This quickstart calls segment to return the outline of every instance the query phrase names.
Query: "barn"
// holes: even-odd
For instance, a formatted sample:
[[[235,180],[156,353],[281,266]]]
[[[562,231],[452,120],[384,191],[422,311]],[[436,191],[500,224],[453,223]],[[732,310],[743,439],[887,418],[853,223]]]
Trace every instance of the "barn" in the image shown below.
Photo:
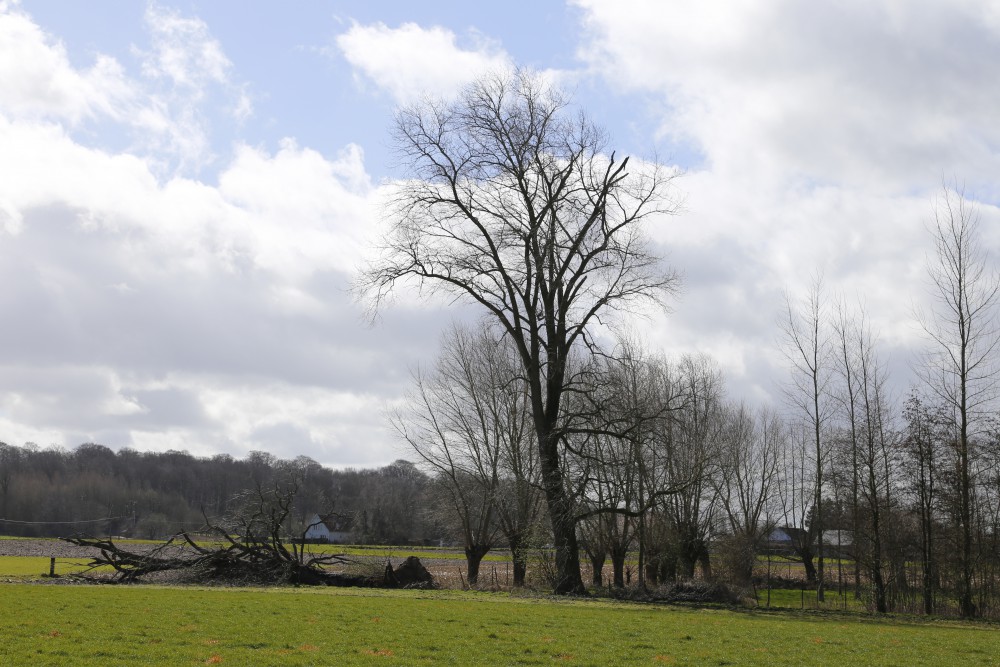
[[[330,517],[325,520],[317,514],[313,514],[308,522],[304,537],[307,542],[321,542],[335,544],[346,544],[352,542],[351,522],[349,518],[340,516]]]

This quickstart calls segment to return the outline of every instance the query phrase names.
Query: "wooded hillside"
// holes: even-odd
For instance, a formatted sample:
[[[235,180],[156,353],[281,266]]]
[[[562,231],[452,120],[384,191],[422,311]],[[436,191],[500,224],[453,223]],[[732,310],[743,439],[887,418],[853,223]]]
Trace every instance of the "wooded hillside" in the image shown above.
[[[182,530],[195,531],[204,524],[204,515],[213,518],[226,514],[230,502],[243,491],[275,483],[281,477],[293,476],[299,484],[295,520],[305,523],[314,513],[334,511],[351,525],[353,542],[407,544],[436,537],[419,509],[427,477],[408,462],[400,460],[381,468],[332,470],[305,456],[286,461],[256,450],[240,460],[224,454],[202,459],[183,451],[143,452],[127,449],[116,452],[101,444],[87,443],[70,450],[29,445],[21,447],[0,443],[0,534],[23,536],[60,536],[79,532],[156,539]]]

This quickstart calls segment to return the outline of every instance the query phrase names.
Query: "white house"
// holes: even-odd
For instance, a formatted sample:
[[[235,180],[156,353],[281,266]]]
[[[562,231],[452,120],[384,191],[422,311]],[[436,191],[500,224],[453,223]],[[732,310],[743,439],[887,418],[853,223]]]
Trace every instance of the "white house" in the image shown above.
[[[338,517],[329,518],[325,521],[317,514],[313,514],[307,524],[307,529],[304,536],[307,541],[315,541],[336,544],[344,544],[352,541],[352,536],[349,519]]]
[[[775,527],[769,534],[766,541],[780,545],[791,545],[793,540],[793,539],[788,530],[780,527]]]

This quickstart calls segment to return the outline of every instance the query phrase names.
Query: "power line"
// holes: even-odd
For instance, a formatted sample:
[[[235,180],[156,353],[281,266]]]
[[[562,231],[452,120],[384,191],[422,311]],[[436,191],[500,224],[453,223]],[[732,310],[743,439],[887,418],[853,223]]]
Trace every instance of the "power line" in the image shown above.
[[[0,523],[5,523],[23,525],[67,525],[104,522],[109,521],[127,519],[132,519],[131,515],[127,516],[109,517],[98,519],[67,521],[30,521],[12,520],[0,518]]]

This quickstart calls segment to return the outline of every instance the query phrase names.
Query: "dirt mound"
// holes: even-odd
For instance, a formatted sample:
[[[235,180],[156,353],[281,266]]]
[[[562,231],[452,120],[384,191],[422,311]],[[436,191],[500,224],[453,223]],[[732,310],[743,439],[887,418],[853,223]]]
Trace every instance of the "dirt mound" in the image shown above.
[[[424,566],[418,557],[414,556],[409,556],[396,568],[391,572],[393,581],[399,586],[406,588],[431,586],[434,582],[431,574]],[[389,571],[387,567],[387,580],[389,580]]]

